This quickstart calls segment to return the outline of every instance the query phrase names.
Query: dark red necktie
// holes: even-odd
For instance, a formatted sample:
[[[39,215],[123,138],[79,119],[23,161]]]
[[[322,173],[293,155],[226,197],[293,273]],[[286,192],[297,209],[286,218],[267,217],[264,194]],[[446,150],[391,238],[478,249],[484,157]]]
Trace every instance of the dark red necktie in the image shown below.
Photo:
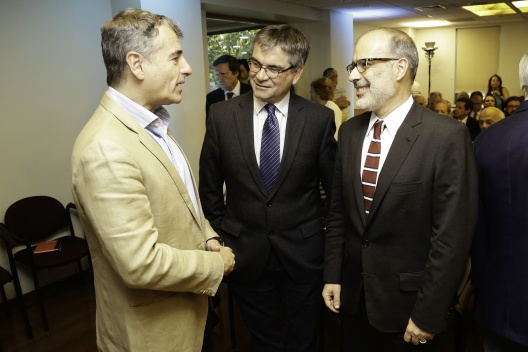
[[[379,120],[374,125],[374,129],[373,138],[370,143],[364,165],[362,176],[362,186],[364,198],[364,203],[365,211],[368,217],[376,187],[381,151],[381,132],[383,121]]]

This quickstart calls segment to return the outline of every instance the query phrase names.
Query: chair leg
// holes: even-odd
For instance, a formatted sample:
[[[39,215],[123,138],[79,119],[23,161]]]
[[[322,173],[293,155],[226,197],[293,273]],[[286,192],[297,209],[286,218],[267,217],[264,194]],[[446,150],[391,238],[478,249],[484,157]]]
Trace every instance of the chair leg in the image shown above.
[[[0,291],[2,299],[2,302],[4,306],[5,314],[7,319],[10,319],[11,317],[9,308],[5,291],[4,286],[2,286],[1,288],[0,286]]]
[[[235,349],[237,344],[236,343],[235,329],[234,314],[234,308],[233,295],[231,289],[229,285],[227,285],[228,301],[229,322],[230,330],[230,337],[231,341],[232,349]]]
[[[35,269],[32,269],[32,273],[34,282],[35,290],[36,293],[40,311],[43,325],[45,331],[48,331],[49,329],[47,317],[44,307],[44,305],[39,283],[37,273]]]
[[[33,339],[33,334],[29,319],[24,301],[20,283],[16,269],[17,268],[13,265],[11,266],[12,270],[13,280],[16,296],[20,312],[21,312],[23,316],[24,322],[29,339]]]

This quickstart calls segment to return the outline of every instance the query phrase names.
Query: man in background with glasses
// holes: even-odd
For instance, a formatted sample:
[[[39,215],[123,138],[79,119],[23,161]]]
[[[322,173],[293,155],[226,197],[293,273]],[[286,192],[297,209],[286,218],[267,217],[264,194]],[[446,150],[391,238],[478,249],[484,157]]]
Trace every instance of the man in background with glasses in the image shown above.
[[[265,27],[256,36],[252,46],[252,56],[249,61],[250,77],[253,94],[245,94],[238,98],[215,104],[211,106],[200,162],[200,196],[206,217],[228,246],[232,247],[237,259],[237,265],[228,282],[237,301],[244,320],[252,335],[252,351],[315,351],[321,305],[322,273],[325,233],[319,209],[319,181],[330,198],[336,143],[334,138],[335,126],[333,111],[319,104],[315,104],[294,94],[291,89],[301,76],[309,51],[309,43],[302,33],[287,24]],[[222,188],[224,181],[226,185],[226,202],[224,203]]]
[[[412,39],[400,30],[382,28],[365,33],[357,43],[352,64],[347,67],[349,78],[356,88],[358,107],[367,111],[344,123],[340,129],[331,205],[328,218],[325,257],[323,298],[327,307],[341,316],[343,332],[343,351],[382,352],[414,351],[418,344],[423,351],[448,351],[446,334],[438,334],[446,330],[457,288],[465,268],[476,221],[477,195],[475,161],[467,128],[453,119],[444,119],[413,101],[410,90],[418,68],[418,52]]]

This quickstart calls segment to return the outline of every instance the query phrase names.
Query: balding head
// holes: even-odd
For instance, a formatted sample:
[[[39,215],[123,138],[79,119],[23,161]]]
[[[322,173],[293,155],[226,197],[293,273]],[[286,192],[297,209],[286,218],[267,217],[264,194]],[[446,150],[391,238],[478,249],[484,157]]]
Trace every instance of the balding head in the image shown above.
[[[498,122],[503,119],[504,119],[505,116],[503,112],[499,109],[495,107],[488,107],[484,109],[480,112],[479,118],[479,122],[481,131],[482,131],[486,129],[490,126]]]

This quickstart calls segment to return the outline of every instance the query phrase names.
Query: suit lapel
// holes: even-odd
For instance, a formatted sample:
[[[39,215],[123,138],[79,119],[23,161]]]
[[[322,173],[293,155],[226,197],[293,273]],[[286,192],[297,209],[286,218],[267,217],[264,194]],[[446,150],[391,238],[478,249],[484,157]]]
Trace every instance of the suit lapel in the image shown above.
[[[256,157],[254,143],[253,98],[253,94],[247,94],[237,98],[239,105],[239,109],[233,113],[234,122],[235,124],[240,145],[244,159],[253,178],[255,183],[263,194],[267,197],[267,193],[263,183]]]
[[[370,212],[369,219],[373,217],[384,197],[395,176],[400,169],[413,146],[419,134],[419,129],[415,127],[421,124],[421,111],[417,109],[418,103],[413,103],[412,107],[397,132],[381,171],[378,180]]]
[[[137,135],[140,142],[146,149],[156,157],[166,170],[172,179],[186,204],[199,226],[201,227],[201,223],[197,215],[186,187],[178,172],[166,154],[163,150],[147,131],[144,129],[123,109],[109,97],[105,94],[102,103],[104,107],[126,126],[129,130]],[[191,172],[191,176],[193,179],[193,186],[194,184],[194,178]],[[199,194],[198,193],[195,187],[195,195]],[[185,158],[188,165],[189,165],[187,159]],[[171,134],[170,137],[174,140]]]

